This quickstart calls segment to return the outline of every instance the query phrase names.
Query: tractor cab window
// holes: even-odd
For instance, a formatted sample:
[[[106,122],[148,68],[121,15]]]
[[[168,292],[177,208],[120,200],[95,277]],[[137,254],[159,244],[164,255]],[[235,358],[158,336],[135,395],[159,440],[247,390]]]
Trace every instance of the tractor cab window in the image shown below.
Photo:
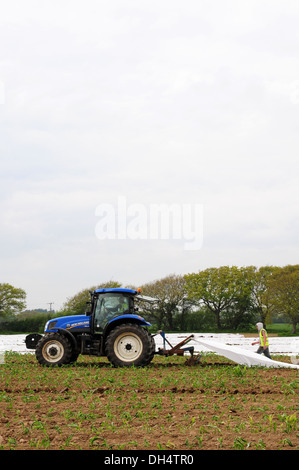
[[[105,294],[102,294],[98,297],[95,310],[94,325],[95,331],[102,331],[105,326],[111,319],[124,314],[130,313],[132,300],[127,296],[117,293],[109,293]]]

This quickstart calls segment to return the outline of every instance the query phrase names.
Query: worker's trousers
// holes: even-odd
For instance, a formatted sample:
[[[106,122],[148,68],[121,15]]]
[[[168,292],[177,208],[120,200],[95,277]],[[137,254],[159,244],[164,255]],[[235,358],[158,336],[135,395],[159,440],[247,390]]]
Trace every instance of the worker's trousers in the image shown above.
[[[263,354],[262,353],[267,357],[270,359],[272,359],[271,355],[270,357],[269,349],[268,347],[264,349],[261,345],[256,352],[259,354]]]

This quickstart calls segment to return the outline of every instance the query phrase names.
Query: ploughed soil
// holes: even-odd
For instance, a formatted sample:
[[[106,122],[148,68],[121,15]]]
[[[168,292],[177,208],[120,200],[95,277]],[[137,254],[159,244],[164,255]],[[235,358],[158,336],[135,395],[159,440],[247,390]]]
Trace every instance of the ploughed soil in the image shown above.
[[[237,365],[224,358],[212,354],[204,356],[197,366],[185,366],[185,358],[175,356],[167,358],[156,356],[147,368],[113,368],[105,358],[80,357],[77,363],[70,366],[50,368],[40,366],[33,355],[23,355],[12,353],[7,356],[4,364],[0,364],[0,449],[33,450],[176,450],[191,451],[203,449],[223,450],[246,449],[286,450],[299,449],[299,427],[298,370],[284,368],[272,369],[259,367],[249,368]],[[289,362],[289,358],[278,357],[277,360]]]

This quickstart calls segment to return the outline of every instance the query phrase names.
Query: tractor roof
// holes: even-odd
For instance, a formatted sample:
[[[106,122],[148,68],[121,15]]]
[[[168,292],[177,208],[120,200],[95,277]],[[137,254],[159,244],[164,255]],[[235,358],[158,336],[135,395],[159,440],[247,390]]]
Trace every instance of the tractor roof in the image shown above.
[[[129,289],[123,288],[108,288],[104,289],[97,289],[93,292],[98,293],[124,293],[136,295],[139,292],[136,290]]]

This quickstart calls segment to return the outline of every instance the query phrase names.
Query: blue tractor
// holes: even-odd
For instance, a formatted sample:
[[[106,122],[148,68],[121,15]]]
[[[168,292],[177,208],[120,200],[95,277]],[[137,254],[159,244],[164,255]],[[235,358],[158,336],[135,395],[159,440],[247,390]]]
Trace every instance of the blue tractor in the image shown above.
[[[80,354],[98,356],[106,356],[113,365],[118,367],[131,366],[145,366],[151,362],[155,353],[155,342],[153,337],[147,329],[152,325],[139,315],[136,305],[136,299],[142,300],[155,301],[155,299],[141,297],[139,290],[119,288],[111,288],[109,289],[98,289],[92,292],[89,311],[84,315],[76,315],[59,317],[48,321],[45,326],[44,335],[34,334],[27,335],[25,341],[27,349],[35,349],[36,358],[41,365],[49,366],[69,364],[75,362]]]

